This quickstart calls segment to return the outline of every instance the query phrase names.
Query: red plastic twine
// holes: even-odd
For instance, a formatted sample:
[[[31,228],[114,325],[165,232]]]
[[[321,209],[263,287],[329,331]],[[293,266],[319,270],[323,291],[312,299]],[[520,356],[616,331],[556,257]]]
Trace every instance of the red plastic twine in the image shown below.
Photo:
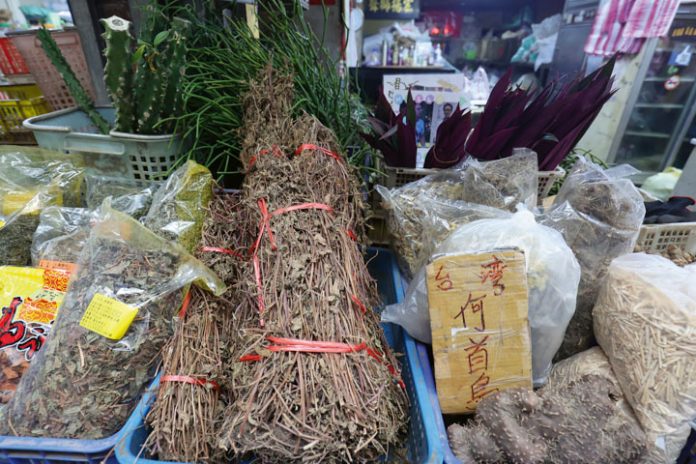
[[[208,252],[219,253],[229,255],[236,257],[240,259],[244,259],[245,257],[244,255],[236,251],[230,249],[219,247],[210,247],[206,246],[201,248],[201,252]]]
[[[295,150],[294,154],[297,155],[301,154],[304,150],[315,150],[327,155],[336,160],[343,163],[343,159],[336,153],[325,148],[312,144],[306,143],[301,145]]]
[[[293,352],[316,353],[354,353],[365,351],[369,356],[387,367],[391,375],[395,377],[402,388],[406,388],[404,383],[394,366],[386,362],[381,354],[369,347],[364,342],[359,344],[349,344],[336,342],[316,341],[268,336],[265,339],[273,344],[263,347],[272,352]],[[250,354],[238,358],[242,362],[257,362],[262,360],[262,356],[258,354]]]
[[[166,375],[161,378],[160,382],[174,382],[185,383],[193,385],[200,386],[211,385],[213,389],[217,391],[220,389],[220,385],[215,381],[197,377],[178,375]]]
[[[266,149],[262,150],[256,155],[251,157],[249,161],[249,165],[247,169],[247,172],[251,171],[260,156],[268,154],[272,154],[277,157],[282,156],[282,153],[277,145],[273,145],[271,149]]]
[[[191,293],[192,292],[188,291],[187,292],[182,303],[182,305],[178,314],[178,316],[180,319],[185,317],[186,313],[187,310],[191,300]]]

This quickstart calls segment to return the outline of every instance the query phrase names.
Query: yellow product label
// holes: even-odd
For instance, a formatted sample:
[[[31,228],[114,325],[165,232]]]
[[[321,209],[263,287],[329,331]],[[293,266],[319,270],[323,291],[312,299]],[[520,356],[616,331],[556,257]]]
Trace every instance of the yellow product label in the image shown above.
[[[101,294],[95,294],[92,300],[88,306],[80,322],[80,326],[112,340],[121,340],[129,328],[138,312],[137,308],[130,306],[119,301]]]
[[[6,223],[4,222],[6,221],[0,220],[0,229],[4,227]]]

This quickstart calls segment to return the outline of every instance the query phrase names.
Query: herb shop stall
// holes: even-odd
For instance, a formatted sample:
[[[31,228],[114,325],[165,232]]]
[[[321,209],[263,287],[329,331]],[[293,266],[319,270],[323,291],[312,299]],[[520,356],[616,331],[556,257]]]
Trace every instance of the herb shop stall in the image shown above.
[[[274,1],[259,3],[260,39],[255,39],[246,22],[232,18],[226,27],[212,14],[202,16],[175,7],[153,8],[150,26],[136,42],[126,20],[105,19],[107,85],[113,101],[111,121],[84,94],[45,33],[42,42],[76,95],[88,126],[107,134],[63,132],[64,140],[84,141],[69,151],[7,146],[0,148],[0,302],[4,308],[0,324],[0,458],[9,462],[266,462],[660,463],[689,462],[694,440],[690,424],[696,419],[694,333],[696,258],[687,240],[653,255],[642,233],[646,218],[688,213],[688,203],[647,202],[629,179],[636,171],[626,166],[606,168],[572,150],[613,90],[612,60],[590,75],[532,93],[512,86],[509,73],[497,84],[477,122],[465,108],[456,108],[441,124],[423,170],[415,169],[414,99],[396,112],[382,100],[371,115],[358,101],[303,20],[301,8]],[[155,169],[119,170],[89,141],[113,145],[129,136],[138,152],[122,151],[120,162],[161,155],[150,142],[155,133],[170,139],[171,164]],[[391,170],[409,170],[416,177],[394,184],[365,170],[367,148]],[[387,248],[369,247],[369,210],[381,211],[390,235]],[[238,169],[239,190],[223,189]]]

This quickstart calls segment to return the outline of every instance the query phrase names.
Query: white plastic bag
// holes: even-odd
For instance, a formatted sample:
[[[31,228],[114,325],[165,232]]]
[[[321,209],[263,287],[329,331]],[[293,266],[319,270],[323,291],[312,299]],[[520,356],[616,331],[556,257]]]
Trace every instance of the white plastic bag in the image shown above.
[[[687,436],[688,423],[696,418],[696,289],[694,275],[689,269],[680,267],[661,256],[636,253],[623,256],[613,260],[593,312],[596,338],[609,360],[627,399],[646,432],[665,437],[667,453],[672,459],[683,446]]]
[[[434,254],[477,252],[510,247],[516,247],[524,251],[527,263],[527,278],[529,286],[529,320],[531,329],[533,377],[535,385],[543,384],[549,372],[552,359],[563,339],[566,327],[574,312],[578,285],[580,278],[580,267],[560,233],[535,222],[534,216],[530,211],[523,209],[504,219],[483,219],[459,227],[439,246]],[[425,275],[425,269],[421,267],[409,286],[403,303],[387,306],[382,315],[382,321],[400,324],[412,337],[427,343],[431,342],[430,322]]]

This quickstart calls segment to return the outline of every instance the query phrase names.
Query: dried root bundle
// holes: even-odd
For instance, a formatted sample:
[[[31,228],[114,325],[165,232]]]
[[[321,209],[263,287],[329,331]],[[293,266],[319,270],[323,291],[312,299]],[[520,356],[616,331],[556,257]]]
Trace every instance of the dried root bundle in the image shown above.
[[[314,119],[306,116],[287,126],[287,114],[270,114],[268,120],[248,117],[249,133],[264,134],[258,124],[268,127],[270,134],[282,134],[282,138],[255,140],[243,157],[250,172],[245,179],[240,214],[241,235],[251,247],[253,259],[239,261],[240,279],[235,289],[243,299],[238,312],[239,330],[230,363],[235,381],[219,444],[235,454],[253,453],[263,462],[375,462],[399,442],[407,417],[407,399],[392,370],[399,368],[384,339],[377,316],[370,310],[377,301],[376,286],[370,277],[354,235],[362,229],[362,201],[355,174],[337,154],[333,134]],[[253,87],[246,110],[253,113],[255,102],[263,106],[262,92],[275,92],[271,101],[292,96],[278,93],[268,82],[276,77],[268,70],[260,85]],[[297,155],[273,148],[313,144]],[[330,352],[308,352],[317,347],[351,347]]]
[[[190,303],[185,312],[176,322],[175,333],[163,351],[163,376],[155,402],[147,418],[152,430],[148,438],[147,447],[150,454],[161,460],[181,462],[208,462],[225,458],[217,446],[217,433],[224,407],[223,401],[230,379],[226,377],[222,361],[229,357],[229,341],[232,334],[235,308],[234,292],[229,290],[219,298],[194,287],[191,291]],[[232,282],[232,259],[229,255],[218,251],[210,252],[204,251],[211,248],[226,249],[236,246],[234,235],[235,213],[238,197],[224,194],[215,198],[210,205],[203,231],[203,251],[199,254],[202,261],[217,272],[228,285]]]

